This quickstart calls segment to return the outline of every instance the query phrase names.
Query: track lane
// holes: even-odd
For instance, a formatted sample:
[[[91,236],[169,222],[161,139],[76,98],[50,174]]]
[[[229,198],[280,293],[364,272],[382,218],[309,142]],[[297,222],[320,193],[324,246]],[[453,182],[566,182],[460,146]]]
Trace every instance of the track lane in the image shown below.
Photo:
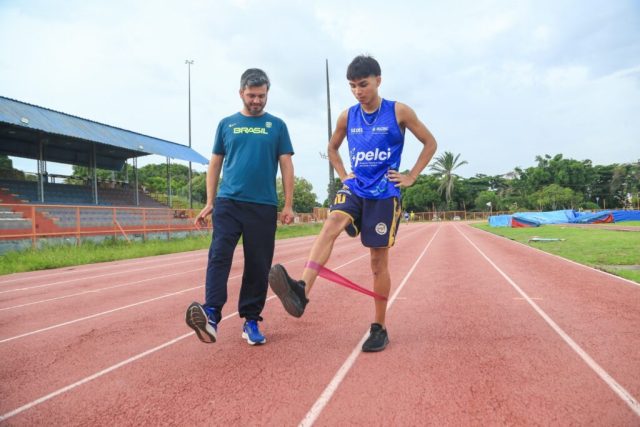
[[[239,339],[241,320],[233,314],[221,324],[221,342],[209,346],[199,343],[182,324],[185,304],[168,301],[123,315],[109,316],[93,325],[83,344],[72,339],[84,335],[74,328],[58,340],[48,332],[39,354],[54,353],[40,386],[25,390],[22,400],[1,409],[3,413],[53,392],[160,346],[164,347],[30,408],[10,419],[12,424],[169,424],[240,424],[295,425],[305,416],[362,336],[373,314],[370,299],[319,279],[303,319],[288,317],[277,300],[270,299],[264,311],[268,345],[252,349]],[[450,236],[415,269],[416,284],[409,280],[388,315],[392,343],[384,353],[360,356],[318,419],[317,425],[350,423],[435,424],[510,424],[514,423],[569,424],[638,424],[626,406],[595,374],[588,375],[583,361],[571,354],[566,345],[549,345],[556,338],[534,313],[519,296],[503,284],[499,273],[478,274],[478,255],[473,256]],[[341,237],[328,267],[335,268],[350,261],[343,273],[359,283],[369,285],[368,251],[357,252],[358,241]],[[415,259],[419,248],[434,232],[437,225],[403,225],[392,257]],[[31,339],[12,343],[14,354],[35,353]],[[289,270],[298,275],[309,247],[286,255],[300,257]],[[409,270],[401,261],[392,271],[394,289]],[[38,371],[22,370],[23,389],[30,376],[38,381]],[[416,334],[437,336],[437,343],[415,340]],[[230,285],[229,313],[237,296],[237,286]],[[432,286],[425,278],[444,276],[441,286]],[[592,393],[584,399],[573,391],[584,389]],[[2,396],[11,395],[2,383]],[[451,273],[458,275],[451,284]]]
[[[221,333],[224,339],[219,343],[212,346],[201,345],[196,339],[188,340],[164,350],[159,354],[151,356],[144,360],[154,361],[158,357],[157,362],[161,364],[166,362],[165,358],[168,357],[171,361],[169,366],[173,367],[173,371],[169,373],[172,381],[176,380],[179,385],[184,380],[183,371],[194,368],[193,360],[185,365],[183,364],[188,362],[188,354],[194,353],[199,363],[208,363],[205,361],[212,361],[211,356],[212,352],[223,357],[219,362],[225,365],[231,364],[235,366],[235,360],[241,355],[251,352],[261,351],[260,355],[265,356],[264,361],[268,362],[272,364],[276,361],[287,360],[291,363],[291,357],[297,356],[317,362],[316,356],[306,351],[309,347],[305,340],[311,339],[313,343],[315,334],[311,334],[307,335],[306,323],[309,323],[314,329],[319,327],[318,322],[297,321],[288,317],[279,305],[279,303],[274,307],[273,302],[269,302],[265,311],[265,316],[268,320],[265,325],[265,330],[269,338],[269,345],[265,346],[260,349],[247,348],[247,344],[239,339],[233,339],[234,334],[239,334],[241,320],[237,318],[229,319],[226,324],[221,325]],[[317,311],[323,311],[323,306],[327,304],[331,306],[339,305],[337,314],[341,313],[351,305],[353,305],[348,302],[354,299],[361,302],[365,297],[351,292],[347,293],[348,299],[344,301],[336,301],[332,298],[326,300],[327,295],[321,292],[316,292],[322,298],[317,298],[315,303],[310,306],[309,317],[315,317],[320,316],[325,313],[318,313]],[[114,373],[118,378],[117,383],[133,381],[131,384],[133,394],[140,387],[133,385],[136,379],[146,384],[150,381],[148,376],[154,376],[156,372],[152,369],[140,368],[139,363],[148,363],[150,362],[140,361],[135,364],[138,368],[132,367],[122,368],[126,379],[120,379],[121,373]],[[330,331],[327,333],[323,332],[321,337],[323,341],[332,343],[329,347],[336,351],[342,351],[349,346],[348,340],[346,344],[342,341],[349,339],[350,335],[338,334],[336,332],[340,331],[341,327],[339,323],[332,323],[334,335]],[[234,377],[244,377],[244,369],[254,370],[254,367],[245,368],[239,366],[227,372],[221,372],[214,367],[211,379],[214,383],[225,382],[235,383]],[[343,239],[336,251],[336,256],[332,261],[338,262],[342,259],[349,259],[353,258],[354,250],[353,248],[359,246],[358,242]],[[176,410],[174,401],[181,401],[175,396],[164,389],[157,397],[161,400],[171,413],[171,405],[174,411]],[[332,295],[340,297],[345,295],[345,291],[331,285],[325,286],[325,291]],[[368,251],[364,251],[358,256],[363,258],[357,262],[360,264],[364,263],[365,269],[361,269],[357,267],[353,267],[368,274]],[[76,393],[69,393],[70,396],[79,396],[80,400],[87,398],[86,388],[93,385],[87,384],[81,387],[86,391],[81,391],[79,395]],[[287,374],[288,368],[277,363],[277,371],[286,376],[290,376],[291,372]],[[278,387],[282,385],[278,376],[274,377],[270,376],[271,381],[275,381],[276,384],[268,383],[268,387]],[[109,403],[114,404],[110,399],[104,396],[109,394],[106,390],[99,393],[102,398],[109,400],[102,405],[108,408]],[[96,380],[96,384],[105,381],[110,384],[113,380],[112,373],[103,379]],[[296,351],[291,351],[292,347],[288,345],[291,340],[293,346],[296,346],[296,341],[302,340],[306,344],[297,346]],[[190,405],[180,405],[178,412],[182,417],[186,416],[184,412]],[[360,305],[360,309],[366,311],[371,311],[372,307],[366,298],[367,304]],[[180,306],[180,318],[178,322],[174,319],[172,324],[183,323],[182,319],[184,307]],[[165,421],[172,418],[170,414],[163,410],[164,418]],[[140,371],[141,377],[126,371],[130,368],[136,372]],[[228,397],[236,396],[243,393],[241,389],[235,393],[231,393]],[[274,352],[277,356],[272,358],[267,355],[268,352]],[[243,400],[237,403],[244,405],[248,404],[248,400]],[[304,258],[297,262],[301,270]],[[322,381],[316,385],[320,390],[323,386]],[[27,411],[29,413],[38,412],[38,408]],[[337,341],[332,337],[342,335],[340,340]],[[303,381],[303,385],[307,383],[307,378],[298,378]],[[254,361],[259,365],[264,359],[261,357],[260,360]],[[305,409],[302,405],[298,412],[303,413]],[[185,353],[183,346],[187,346],[190,350]],[[202,369],[197,369],[198,375],[202,375]],[[85,419],[86,415],[79,414],[80,419]],[[132,402],[132,404],[140,406],[141,402]],[[202,387],[203,384],[196,384],[192,387]],[[361,334],[362,329],[358,329],[356,335]],[[231,405],[230,410],[235,406],[234,402],[230,402]],[[183,396],[182,401],[192,397]],[[189,416],[197,417],[198,410],[194,414]],[[175,365],[181,366],[176,372]],[[308,247],[303,252],[305,258]],[[280,414],[281,419],[288,419],[288,415],[283,418]],[[263,387],[259,387],[256,391],[263,390]],[[167,395],[172,396],[169,400],[166,399]],[[66,393],[63,400],[67,401]],[[77,402],[80,408],[83,404]],[[275,307],[276,313],[271,312]],[[49,404],[42,404],[43,408]],[[219,353],[223,348],[225,352]],[[303,325],[302,332],[299,328]],[[71,406],[76,409],[76,404]],[[258,395],[252,397],[258,399]],[[62,399],[62,396],[54,400]],[[200,400],[199,405],[204,404]],[[227,333],[231,335],[224,337]],[[331,314],[335,315],[332,309]],[[204,387],[209,388],[205,383]],[[324,285],[319,285],[320,289]],[[164,320],[159,323],[164,324]],[[45,414],[49,412],[45,409]],[[21,415],[15,419],[20,419]],[[133,416],[130,413],[128,417]],[[232,415],[231,411],[228,415]],[[54,418],[46,418],[50,420]],[[194,411],[189,411],[190,414]]]
[[[362,355],[315,423],[320,426],[342,424],[373,425],[516,425],[560,424],[635,425],[639,419],[629,408],[557,335],[520,296],[450,224],[443,224],[443,230],[434,242],[432,255],[416,269],[416,276],[421,278],[407,285],[390,311],[388,324],[391,343],[385,352],[374,355]]]
[[[158,344],[158,339],[172,339],[179,333],[188,329],[184,324],[184,310],[192,299],[201,299],[203,290],[202,281],[203,266],[201,274],[194,276],[194,286],[187,290],[184,296],[176,295],[170,298],[162,298],[145,305],[110,313],[101,318],[93,318],[54,330],[44,331],[42,336],[28,337],[4,345],[0,344],[0,357],[9,361],[2,369],[3,377],[8,379],[2,385],[7,394],[19,401],[27,399],[35,393],[45,390],[50,378],[42,373],[55,374],[54,384],[63,382],[71,371],[77,378],[86,375],[109,363],[117,363],[118,358],[128,357],[135,352],[142,351]],[[236,304],[242,268],[242,257],[238,257],[234,263],[235,274],[230,281],[228,311]],[[277,249],[275,262],[296,261],[301,265],[306,257],[307,247],[303,256],[299,248],[294,253],[284,244],[285,250]],[[351,253],[358,243],[350,239],[342,239],[344,243],[343,248],[336,251],[338,259],[342,256],[341,251]],[[58,306],[57,314],[64,319],[70,317],[69,309],[62,310]],[[21,388],[19,384],[13,384],[21,379],[30,384],[29,390]],[[3,410],[14,401],[7,399],[0,403]],[[18,359],[9,357],[17,351],[24,356]],[[127,299],[131,296],[121,292],[118,296]],[[87,308],[95,311],[96,307],[95,302]],[[103,346],[108,346],[108,352],[100,352]],[[146,332],[158,330],[158,334]],[[166,286],[177,286],[174,282]],[[88,358],[81,355],[95,355]],[[220,334],[224,337],[224,328]]]
[[[607,372],[629,392],[637,401],[640,397],[640,322],[640,286],[627,280],[562,259],[494,235],[469,227],[465,234],[482,250],[490,253],[493,261],[527,293],[538,298],[535,302]]]
[[[35,298],[14,298],[9,305],[0,309],[0,344],[6,339],[76,319],[146,300],[151,300],[157,296],[180,291],[196,286],[199,279],[202,284],[207,258],[201,258],[186,264],[177,265],[166,261],[155,269],[155,276],[150,278],[146,272],[142,273],[137,270],[126,272],[127,278],[117,283],[98,281],[91,275],[84,281],[77,281],[77,290],[73,291],[50,288],[39,290],[40,294]],[[230,275],[241,274],[244,258],[241,247],[235,255]],[[283,245],[278,250],[278,256],[283,256],[299,250],[301,242],[296,245]],[[46,303],[45,307],[37,303]]]

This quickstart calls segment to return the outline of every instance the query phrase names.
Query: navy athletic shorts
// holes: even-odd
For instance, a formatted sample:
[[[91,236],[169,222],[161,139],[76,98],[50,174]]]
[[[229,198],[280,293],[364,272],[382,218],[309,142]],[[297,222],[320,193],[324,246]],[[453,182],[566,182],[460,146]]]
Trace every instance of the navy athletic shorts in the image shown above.
[[[337,193],[333,204],[330,208],[330,212],[336,212],[348,216],[351,220],[351,224],[345,229],[352,238],[361,233],[361,241],[365,247],[376,248],[388,248],[394,245],[395,239],[401,216],[400,198],[395,197],[384,199],[367,199],[357,196],[345,185]]]

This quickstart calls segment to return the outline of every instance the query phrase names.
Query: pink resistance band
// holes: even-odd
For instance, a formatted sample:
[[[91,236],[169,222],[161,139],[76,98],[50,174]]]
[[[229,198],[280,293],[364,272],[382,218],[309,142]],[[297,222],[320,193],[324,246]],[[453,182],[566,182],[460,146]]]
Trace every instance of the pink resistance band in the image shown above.
[[[370,296],[376,299],[383,300],[387,300],[387,298],[375,292],[369,290],[358,285],[354,283],[348,279],[321,265],[315,262],[311,261],[307,261],[305,267],[312,269],[317,271],[319,276],[338,284]]]

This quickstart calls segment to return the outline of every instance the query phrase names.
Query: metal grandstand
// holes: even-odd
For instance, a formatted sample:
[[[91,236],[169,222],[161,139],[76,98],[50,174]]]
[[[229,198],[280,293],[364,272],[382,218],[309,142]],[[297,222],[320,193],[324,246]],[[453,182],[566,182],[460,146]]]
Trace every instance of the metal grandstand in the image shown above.
[[[0,96],[0,154],[37,160],[37,181],[16,179],[11,176],[0,176],[0,253],[13,249],[39,246],[38,242],[74,240],[78,244],[86,238],[95,239],[107,236],[148,239],[194,232],[193,211],[184,209],[172,209],[155,201],[143,192],[138,184],[137,158],[153,154],[166,157],[169,164],[172,158],[207,165],[207,159],[189,147],[116,127]],[[87,185],[73,185],[51,182],[47,172],[47,161],[88,167],[92,174]],[[110,187],[98,182],[96,169],[121,171],[129,158],[134,160],[134,182]]]
[[[189,147],[105,124],[0,96],[0,154],[38,160],[39,201],[44,203],[44,178],[47,161],[88,167],[93,170],[93,189],[94,203],[99,205],[95,169],[121,170],[128,159],[133,159],[135,167],[138,157],[154,154],[163,156],[168,159],[176,159],[204,164],[208,163],[207,159]]]

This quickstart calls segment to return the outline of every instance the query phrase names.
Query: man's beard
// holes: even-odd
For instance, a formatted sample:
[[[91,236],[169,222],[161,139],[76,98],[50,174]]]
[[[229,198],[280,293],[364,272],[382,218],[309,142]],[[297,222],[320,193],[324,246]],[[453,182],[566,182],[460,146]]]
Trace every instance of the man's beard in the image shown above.
[[[248,104],[246,102],[244,103],[246,110],[252,115],[258,115],[263,112],[265,105],[266,104],[259,105],[259,106]]]

